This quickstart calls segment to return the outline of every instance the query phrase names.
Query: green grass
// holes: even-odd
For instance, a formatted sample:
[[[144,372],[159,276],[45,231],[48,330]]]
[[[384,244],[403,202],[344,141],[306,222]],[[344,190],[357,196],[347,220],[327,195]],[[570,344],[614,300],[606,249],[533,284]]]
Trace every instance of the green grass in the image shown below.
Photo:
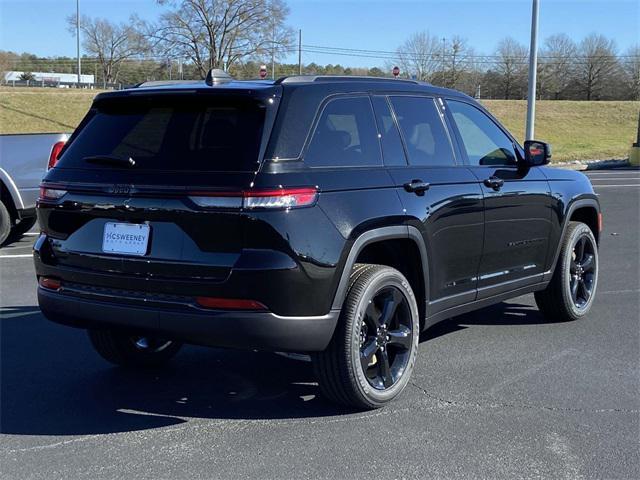
[[[553,161],[626,158],[631,145],[635,140],[640,102],[621,101],[609,102],[564,101],[539,101],[537,105],[536,138],[553,144]],[[28,133],[72,131],[85,114],[98,91],[85,90],[0,87],[0,133]],[[484,104],[519,139],[523,140],[526,109],[526,101],[485,100]]]
[[[640,102],[625,101],[593,102],[581,101],[538,101],[536,107],[535,138],[552,144],[553,161],[627,158],[630,148],[636,137]],[[482,102],[521,142],[524,138],[526,111],[526,101],[487,100]]]

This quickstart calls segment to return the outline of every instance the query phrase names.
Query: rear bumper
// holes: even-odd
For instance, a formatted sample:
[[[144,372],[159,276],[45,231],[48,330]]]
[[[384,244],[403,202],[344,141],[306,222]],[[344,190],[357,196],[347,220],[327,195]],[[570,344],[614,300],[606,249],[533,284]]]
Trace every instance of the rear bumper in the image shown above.
[[[102,300],[98,302],[38,287],[38,303],[46,318],[57,323],[82,328],[119,328],[166,337],[190,343],[210,346],[275,351],[310,352],[324,350],[332,337],[340,311],[332,311],[322,316],[281,316],[265,311],[258,312],[206,310],[186,311],[167,308],[137,306]]]

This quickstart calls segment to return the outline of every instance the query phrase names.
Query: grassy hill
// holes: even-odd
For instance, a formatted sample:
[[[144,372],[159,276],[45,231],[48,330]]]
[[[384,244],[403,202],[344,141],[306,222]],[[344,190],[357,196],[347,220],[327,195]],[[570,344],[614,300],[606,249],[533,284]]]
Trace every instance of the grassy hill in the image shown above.
[[[552,143],[554,161],[626,158],[629,148],[635,139],[640,102],[540,101],[537,105],[536,138]],[[72,131],[83,117],[97,91],[54,89],[0,87],[0,133],[26,133]],[[524,137],[526,101],[486,100],[483,104],[520,139]]]

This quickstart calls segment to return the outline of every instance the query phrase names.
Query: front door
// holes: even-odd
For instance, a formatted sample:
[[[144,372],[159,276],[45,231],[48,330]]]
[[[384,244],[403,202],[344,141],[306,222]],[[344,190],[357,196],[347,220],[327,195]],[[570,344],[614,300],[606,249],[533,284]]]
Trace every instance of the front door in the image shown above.
[[[483,298],[541,281],[549,242],[551,213],[549,185],[545,176],[538,168],[519,168],[514,142],[490,116],[472,104],[461,101],[447,100],[448,117],[454,124],[470,169],[480,182],[484,197],[485,215],[484,246],[479,270],[478,285],[478,298]]]
[[[474,300],[476,296],[476,277],[482,250],[483,230],[482,193],[477,180],[470,170],[456,162],[451,140],[443,121],[442,115],[433,98],[414,96],[392,96],[388,97],[374,97],[374,105],[377,115],[385,162],[396,186],[408,224],[417,227],[422,233],[427,250],[429,267],[428,315]],[[400,136],[396,124],[400,127]]]

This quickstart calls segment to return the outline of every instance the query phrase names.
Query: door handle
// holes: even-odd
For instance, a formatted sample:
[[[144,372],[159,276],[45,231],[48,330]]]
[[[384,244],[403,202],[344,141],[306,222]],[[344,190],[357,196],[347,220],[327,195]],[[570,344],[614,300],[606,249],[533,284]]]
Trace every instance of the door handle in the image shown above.
[[[407,192],[411,192],[415,193],[420,196],[424,195],[424,192],[430,188],[430,184],[419,179],[415,179],[410,182],[404,184],[404,188]]]
[[[500,178],[493,176],[492,177],[485,179],[484,182],[485,186],[491,188],[496,191],[500,190],[500,189],[504,184],[504,180]]]

